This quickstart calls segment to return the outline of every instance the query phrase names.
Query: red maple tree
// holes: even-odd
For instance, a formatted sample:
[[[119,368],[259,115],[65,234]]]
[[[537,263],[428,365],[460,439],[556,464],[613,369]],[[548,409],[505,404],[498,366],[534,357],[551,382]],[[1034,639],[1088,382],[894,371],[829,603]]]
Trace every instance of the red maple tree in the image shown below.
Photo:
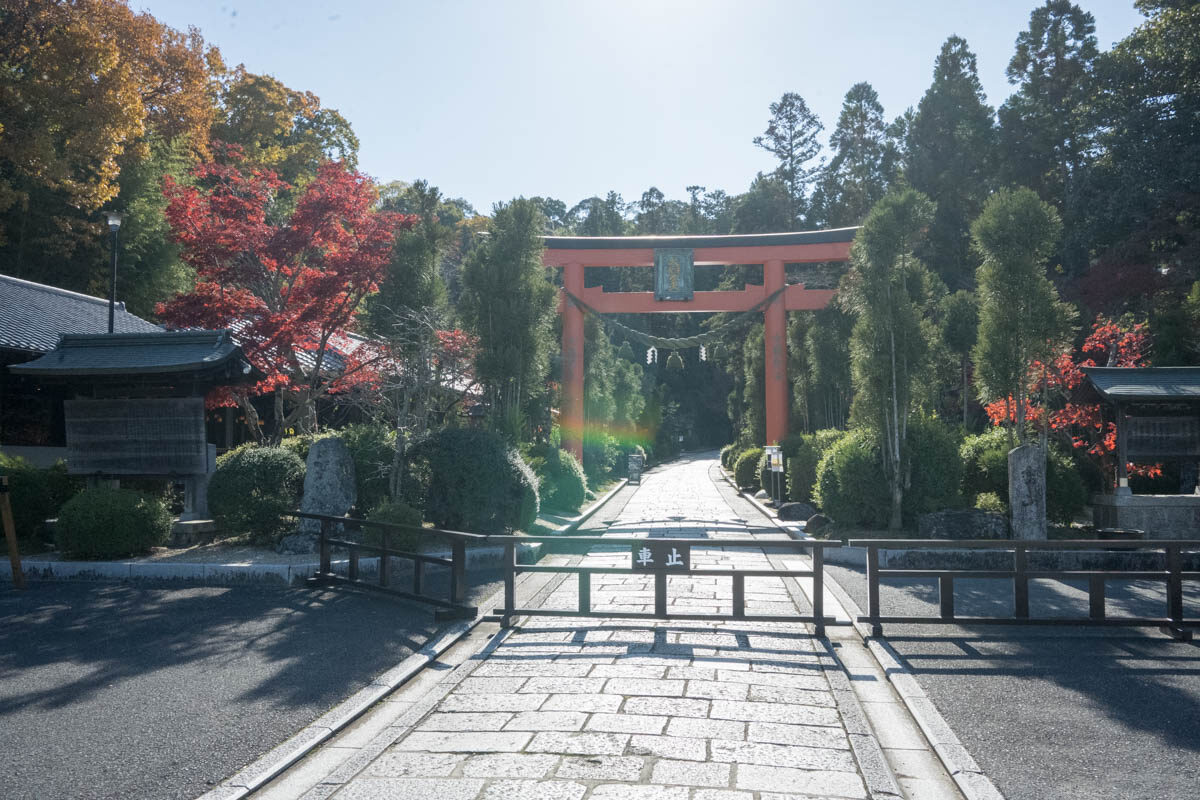
[[[292,187],[269,170],[243,171],[241,151],[235,146],[216,147],[217,159],[196,165],[191,172],[195,185],[182,185],[167,176],[164,189],[168,202],[166,213],[173,240],[180,245],[182,259],[197,270],[196,287],[158,306],[159,316],[172,328],[232,329],[248,358],[267,378],[251,387],[216,392],[210,399],[211,405],[240,405],[254,431],[260,426],[250,396],[275,393],[275,440],[292,426],[308,427],[316,399],[371,378],[372,367],[383,356],[376,347],[348,334],[361,304],[385,274],[397,232],[413,227],[417,217],[375,210],[376,188],[370,179],[338,162],[326,162],[299,194],[291,213],[281,213]]]
[[[1101,315],[1096,318],[1091,332],[1076,354],[1063,353],[1049,365],[1035,363],[1029,375],[1029,399],[1026,405],[1026,422],[1035,425],[1049,424],[1050,429],[1061,433],[1071,441],[1072,445],[1097,461],[1104,475],[1111,480],[1115,477],[1116,423],[1104,420],[1102,404],[1095,402],[1079,402],[1077,390],[1086,378],[1082,368],[1092,366],[1132,368],[1148,366],[1151,339],[1145,324],[1114,321]],[[1013,420],[1015,405],[1009,397],[989,403],[984,409],[995,426]],[[1129,473],[1154,477],[1161,474],[1161,465],[1142,465],[1128,464]]]

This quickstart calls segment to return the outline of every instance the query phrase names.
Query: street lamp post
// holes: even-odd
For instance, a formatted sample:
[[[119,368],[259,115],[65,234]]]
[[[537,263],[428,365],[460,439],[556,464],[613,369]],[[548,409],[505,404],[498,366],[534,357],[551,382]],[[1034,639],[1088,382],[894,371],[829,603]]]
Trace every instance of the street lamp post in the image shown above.
[[[117,265],[118,233],[123,217],[120,213],[109,211],[106,215],[111,237],[111,268],[108,325],[108,333],[114,333]]]

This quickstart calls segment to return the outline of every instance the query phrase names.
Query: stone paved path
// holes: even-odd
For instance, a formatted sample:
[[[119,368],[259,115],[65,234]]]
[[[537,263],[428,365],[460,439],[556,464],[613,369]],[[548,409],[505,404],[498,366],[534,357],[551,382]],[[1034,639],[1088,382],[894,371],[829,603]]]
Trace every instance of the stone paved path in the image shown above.
[[[802,624],[667,622],[531,617],[444,681],[440,695],[382,754],[332,796],[339,799],[386,798],[454,800],[778,800],[813,797],[867,798],[861,743],[868,735],[831,650]],[[712,458],[685,459],[649,474],[604,535],[763,539],[783,538],[778,529],[754,526],[765,521],[746,502],[716,483]],[[647,575],[615,574],[592,577],[593,610],[653,611],[653,578]],[[670,607],[691,614],[730,610],[730,579],[681,576],[669,579]],[[781,578],[746,578],[747,613],[800,614]],[[758,549],[692,550],[694,567],[770,568],[767,556]],[[570,575],[545,598],[545,607],[576,608],[578,583]],[[597,548],[583,557],[586,564],[629,566],[629,547]]]

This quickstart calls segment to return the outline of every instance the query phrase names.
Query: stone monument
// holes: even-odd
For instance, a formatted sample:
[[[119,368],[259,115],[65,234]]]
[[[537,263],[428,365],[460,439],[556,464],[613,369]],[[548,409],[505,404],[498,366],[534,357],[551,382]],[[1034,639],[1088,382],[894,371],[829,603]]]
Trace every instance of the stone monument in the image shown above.
[[[1024,444],[1013,449],[1008,455],[1009,494],[1012,538],[1019,540],[1047,540],[1046,497],[1046,455],[1038,444]]]

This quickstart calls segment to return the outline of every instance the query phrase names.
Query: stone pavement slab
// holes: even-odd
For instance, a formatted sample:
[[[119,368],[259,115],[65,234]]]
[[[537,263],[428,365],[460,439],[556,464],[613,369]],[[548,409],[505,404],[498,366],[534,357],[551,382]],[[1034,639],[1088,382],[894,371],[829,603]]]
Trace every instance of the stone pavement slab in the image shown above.
[[[772,797],[871,798],[847,722],[826,673],[841,668],[834,653],[804,623],[636,621],[599,617],[565,619],[533,616],[503,634],[481,656],[462,665],[445,679],[446,694],[421,722],[392,732],[393,740],[373,763],[336,789],[334,798],[563,798],[567,800],[748,800]],[[787,535],[732,507],[713,484],[711,459],[688,459],[649,473],[604,534],[610,537],[736,538],[767,543]],[[654,575],[631,573],[592,575],[592,611],[653,611]],[[702,613],[729,612],[732,606],[731,580],[680,575],[669,580],[669,599],[675,610]],[[807,615],[781,577],[746,578],[746,613]],[[763,550],[694,548],[691,561],[696,568],[772,569]],[[630,550],[623,547],[595,547],[580,558],[583,565],[629,567]],[[545,608],[577,608],[579,583],[568,575],[545,597]]]

